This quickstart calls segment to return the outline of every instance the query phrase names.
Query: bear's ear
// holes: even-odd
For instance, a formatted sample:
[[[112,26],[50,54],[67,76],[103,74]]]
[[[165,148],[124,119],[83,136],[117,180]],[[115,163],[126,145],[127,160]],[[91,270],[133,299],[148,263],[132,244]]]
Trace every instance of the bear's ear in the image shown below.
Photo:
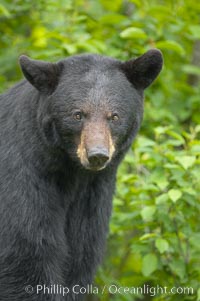
[[[24,55],[23,55],[19,57],[19,61],[22,71],[26,79],[38,90],[43,93],[47,94],[51,94],[55,89],[57,85],[60,71],[59,65],[55,63],[51,63],[37,60],[30,59],[30,58]]]
[[[160,72],[162,68],[163,63],[163,59],[162,54],[158,49],[151,49],[141,56],[134,60],[134,59],[130,60],[126,62],[122,63],[122,69],[125,73],[130,82],[138,89],[142,90],[146,88],[153,82]]]

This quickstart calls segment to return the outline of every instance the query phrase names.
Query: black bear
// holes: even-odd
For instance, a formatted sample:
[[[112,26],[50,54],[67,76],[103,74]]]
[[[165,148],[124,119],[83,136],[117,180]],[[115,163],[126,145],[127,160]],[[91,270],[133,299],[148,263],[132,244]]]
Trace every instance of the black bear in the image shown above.
[[[138,58],[123,62],[112,58],[89,54],[73,56],[55,63],[33,60],[24,55],[20,57],[20,63],[25,79],[0,97],[0,267],[0,301],[63,301],[82,300],[85,288],[91,283],[97,266],[100,262],[104,248],[112,206],[112,198],[115,187],[115,180],[117,168],[133,140],[140,126],[143,113],[143,92],[158,75],[162,67],[162,56],[159,50],[153,48]]]

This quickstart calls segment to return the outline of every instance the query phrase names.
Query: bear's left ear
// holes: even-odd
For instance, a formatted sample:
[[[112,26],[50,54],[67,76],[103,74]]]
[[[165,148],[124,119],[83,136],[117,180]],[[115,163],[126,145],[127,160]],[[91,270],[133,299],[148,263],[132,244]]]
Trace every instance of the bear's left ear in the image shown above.
[[[153,82],[160,72],[162,68],[163,63],[163,59],[162,54],[158,49],[151,49],[141,56],[134,60],[130,60],[126,62],[122,63],[122,69],[125,73],[130,82],[137,88],[142,90],[146,88]]]
[[[55,89],[57,85],[60,71],[59,68],[58,64],[54,63],[45,62],[43,61],[30,59],[30,58],[24,55],[20,56],[19,61],[22,71],[26,79],[38,90],[43,93],[47,94],[51,94]]]

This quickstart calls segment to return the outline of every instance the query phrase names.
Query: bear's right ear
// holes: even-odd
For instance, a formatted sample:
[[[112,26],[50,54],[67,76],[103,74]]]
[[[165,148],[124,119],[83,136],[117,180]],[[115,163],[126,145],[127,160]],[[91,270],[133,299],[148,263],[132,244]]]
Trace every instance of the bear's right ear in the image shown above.
[[[59,66],[55,63],[51,63],[37,60],[33,60],[28,57],[24,55],[20,56],[19,61],[22,71],[26,79],[38,90],[43,93],[47,94],[51,94],[55,89],[58,83],[58,81],[60,70]]]
[[[157,49],[151,49],[141,56],[136,59],[133,59],[126,62],[122,63],[122,69],[126,76],[133,85],[138,89],[143,90],[146,88],[153,82],[160,72],[162,68],[163,63],[163,59],[161,51]]]

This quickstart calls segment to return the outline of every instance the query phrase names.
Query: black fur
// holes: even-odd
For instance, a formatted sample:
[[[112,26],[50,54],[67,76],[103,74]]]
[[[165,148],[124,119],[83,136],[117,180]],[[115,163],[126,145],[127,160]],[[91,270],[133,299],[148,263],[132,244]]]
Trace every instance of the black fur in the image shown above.
[[[82,300],[83,295],[76,295],[71,292],[64,297],[59,294],[36,294],[36,285],[59,285],[71,288],[77,284],[84,286],[91,283],[97,266],[101,260],[104,248],[112,205],[112,198],[115,186],[116,170],[126,151],[131,144],[139,128],[142,119],[143,105],[143,91],[156,77],[161,70],[162,62],[161,54],[156,50],[152,50],[134,62],[123,63],[115,59],[94,55],[84,55],[71,57],[54,64],[31,60],[23,55],[20,59],[22,70],[27,80],[20,82],[5,94],[0,96],[0,254],[0,301],[43,301]],[[84,169],[76,153],[77,144],[84,123],[75,121],[72,117],[73,110],[78,108],[86,111],[91,128],[93,123],[105,120],[104,115],[108,112],[118,112],[120,120],[117,124],[109,123],[109,129],[115,145],[115,152],[111,161],[105,169],[96,172]],[[33,287],[33,293],[26,293],[25,288],[28,284]]]

